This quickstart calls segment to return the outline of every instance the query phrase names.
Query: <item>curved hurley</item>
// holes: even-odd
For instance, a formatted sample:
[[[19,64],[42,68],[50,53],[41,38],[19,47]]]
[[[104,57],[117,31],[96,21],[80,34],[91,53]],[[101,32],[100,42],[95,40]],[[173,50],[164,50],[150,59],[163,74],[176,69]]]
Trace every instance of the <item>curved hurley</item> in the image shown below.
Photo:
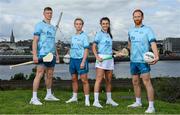
[[[26,62],[22,63],[9,66],[11,70],[13,67],[23,66],[24,65],[33,64],[35,62],[33,61],[28,61],[30,62]]]
[[[122,52],[124,56],[128,56],[129,55],[129,51],[125,48],[124,47],[121,51],[121,54]]]
[[[129,51],[125,48],[124,48],[120,51],[112,51],[115,53],[114,57],[121,57],[122,56],[127,57],[129,55]]]
[[[68,64],[70,61],[70,55],[68,54],[66,54],[63,58],[64,63]]]
[[[102,61],[113,59],[114,56],[104,56],[102,59]],[[96,62],[96,63],[100,63],[97,59]]]
[[[47,55],[42,58],[39,58],[38,61],[41,62],[51,62],[53,59],[53,54],[52,53],[48,53]],[[31,61],[22,63],[18,64],[12,65],[10,67],[11,70],[13,67],[23,66],[24,65],[33,64],[34,62],[35,61]]]
[[[51,62],[53,59],[53,54],[52,53],[48,53],[44,58],[43,56],[43,62]]]

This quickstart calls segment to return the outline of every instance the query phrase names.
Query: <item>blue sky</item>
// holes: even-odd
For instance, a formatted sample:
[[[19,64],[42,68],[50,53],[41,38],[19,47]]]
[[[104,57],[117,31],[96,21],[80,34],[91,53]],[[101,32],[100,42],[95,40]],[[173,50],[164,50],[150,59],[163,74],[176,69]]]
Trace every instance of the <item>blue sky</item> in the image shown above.
[[[35,24],[43,19],[42,11],[44,7],[48,6],[52,7],[54,11],[54,15],[52,20],[52,24],[56,24],[58,17],[60,12],[63,11],[63,15],[61,23],[61,32],[57,32],[57,40],[63,40],[68,41],[70,37],[74,32],[73,21],[76,17],[80,17],[84,19],[85,23],[84,29],[88,34],[91,42],[95,33],[100,30],[99,21],[101,17],[108,16],[111,20],[111,26],[113,35],[115,40],[127,40],[127,33],[130,26],[133,26],[132,13],[134,9],[139,8],[143,10],[145,14],[144,24],[150,26],[154,31],[156,33],[157,39],[163,39],[167,37],[180,37],[180,0],[0,0],[0,38],[4,38],[9,39],[10,33],[12,28],[13,28],[16,40],[32,39],[33,35],[34,27]]]

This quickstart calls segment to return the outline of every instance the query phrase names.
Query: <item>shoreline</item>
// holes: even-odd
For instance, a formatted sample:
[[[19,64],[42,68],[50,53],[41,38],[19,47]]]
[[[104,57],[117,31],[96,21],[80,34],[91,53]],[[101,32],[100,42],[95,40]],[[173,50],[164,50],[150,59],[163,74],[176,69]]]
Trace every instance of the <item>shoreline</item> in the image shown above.
[[[19,88],[26,89],[30,89],[32,88],[33,80],[0,80],[0,90],[19,89]],[[132,78],[120,78],[118,79],[112,79],[112,83],[113,89],[116,88],[124,88],[126,89],[134,87],[132,85]],[[57,80],[53,80],[53,86],[54,88],[67,89],[71,89],[72,87],[72,80],[59,80],[55,79]],[[160,80],[160,81],[163,80],[180,80],[180,77],[172,77],[170,78],[166,77],[160,78],[162,77],[157,77],[155,78],[151,78],[152,82],[153,83],[154,83]],[[90,88],[93,89],[95,82],[95,80],[88,79],[90,80],[88,80],[89,82]],[[45,86],[44,80],[42,79],[40,83],[40,88],[44,88]],[[78,84],[80,88],[82,88],[82,84],[81,80],[78,80]],[[101,86],[104,87],[105,87],[105,82],[103,79]],[[143,84],[141,81],[141,85],[143,86]]]
[[[25,62],[32,61],[32,55],[12,55],[14,56],[8,55],[10,56],[4,55],[0,55],[0,65],[11,65]],[[180,60],[180,56],[166,56],[162,55],[161,57],[160,55],[160,61],[175,61]],[[115,59],[114,57],[115,62],[119,62],[124,61],[122,62],[129,61],[130,61],[129,57],[124,57],[120,58],[116,57]],[[89,56],[88,59],[89,62],[91,63],[95,62],[95,57],[93,56]],[[60,56],[60,64],[63,63],[63,56]]]

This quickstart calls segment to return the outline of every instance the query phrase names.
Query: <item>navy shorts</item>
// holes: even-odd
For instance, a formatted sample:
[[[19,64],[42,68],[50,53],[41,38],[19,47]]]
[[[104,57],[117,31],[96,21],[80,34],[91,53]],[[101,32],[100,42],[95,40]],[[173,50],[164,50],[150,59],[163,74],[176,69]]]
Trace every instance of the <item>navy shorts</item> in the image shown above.
[[[89,70],[88,63],[87,59],[85,62],[85,64],[83,70],[82,68],[81,70],[80,65],[82,61],[82,59],[76,59],[70,58],[69,70],[71,74],[79,74],[77,75],[87,74]]]
[[[50,62],[45,62],[41,61],[36,65],[43,67],[55,67],[56,62],[56,58],[57,57],[53,56],[53,60]]]
[[[138,75],[146,73],[149,73],[151,69],[150,70],[150,65],[146,63],[142,63],[130,62],[130,69],[131,75]]]

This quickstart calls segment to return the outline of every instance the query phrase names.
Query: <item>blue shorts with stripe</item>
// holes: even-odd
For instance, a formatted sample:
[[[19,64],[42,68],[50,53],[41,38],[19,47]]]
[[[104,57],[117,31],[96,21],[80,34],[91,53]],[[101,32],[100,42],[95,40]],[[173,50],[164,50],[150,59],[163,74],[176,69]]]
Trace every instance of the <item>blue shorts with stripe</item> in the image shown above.
[[[139,74],[149,73],[151,69],[149,64],[145,63],[144,63],[130,62],[130,67],[131,75],[141,75]]]
[[[69,70],[71,74],[79,74],[77,75],[87,74],[89,71],[88,62],[86,59],[84,66],[83,70],[82,68],[81,70],[80,65],[82,61],[82,59],[78,59],[70,58]]]

